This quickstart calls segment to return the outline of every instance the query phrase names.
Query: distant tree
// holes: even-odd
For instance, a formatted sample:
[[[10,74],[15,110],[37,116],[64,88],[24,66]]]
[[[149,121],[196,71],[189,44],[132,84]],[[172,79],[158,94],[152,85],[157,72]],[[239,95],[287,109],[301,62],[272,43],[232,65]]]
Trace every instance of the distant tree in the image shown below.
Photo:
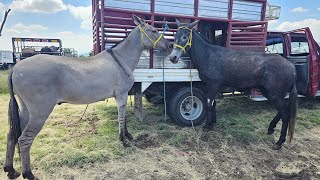
[[[0,37],[2,35],[2,31],[5,23],[8,15],[11,10],[12,9],[9,9],[5,11],[4,18],[0,28]]]
[[[89,53],[89,57],[90,57],[94,56],[94,53],[92,49]]]

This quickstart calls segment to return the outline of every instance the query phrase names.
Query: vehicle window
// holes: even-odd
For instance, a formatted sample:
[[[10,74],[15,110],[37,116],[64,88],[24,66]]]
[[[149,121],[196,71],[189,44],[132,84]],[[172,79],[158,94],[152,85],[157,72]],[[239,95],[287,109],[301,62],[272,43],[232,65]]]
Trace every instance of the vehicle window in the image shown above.
[[[283,54],[283,43],[281,43],[283,42],[269,45],[266,46],[266,53],[275,54]]]
[[[291,54],[302,54],[309,53],[309,49],[308,42],[292,42],[291,45]]]

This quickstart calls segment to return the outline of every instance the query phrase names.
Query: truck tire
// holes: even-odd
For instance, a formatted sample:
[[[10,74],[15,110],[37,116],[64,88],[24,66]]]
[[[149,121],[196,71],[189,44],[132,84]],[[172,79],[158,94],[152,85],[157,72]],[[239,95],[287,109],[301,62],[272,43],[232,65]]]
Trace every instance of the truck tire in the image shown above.
[[[178,125],[185,126],[196,126],[202,124],[202,123],[205,119],[206,115],[206,107],[207,101],[206,94],[201,90],[195,87],[193,87],[193,106],[192,103],[191,88],[189,87],[184,87],[180,89],[177,92],[171,96],[169,103],[169,115]]]
[[[13,68],[13,64],[8,64],[8,68],[9,70]]]
[[[162,96],[158,95],[151,94],[149,93],[145,93],[145,96],[148,102],[149,102],[156,105],[161,104],[163,104],[164,101]]]

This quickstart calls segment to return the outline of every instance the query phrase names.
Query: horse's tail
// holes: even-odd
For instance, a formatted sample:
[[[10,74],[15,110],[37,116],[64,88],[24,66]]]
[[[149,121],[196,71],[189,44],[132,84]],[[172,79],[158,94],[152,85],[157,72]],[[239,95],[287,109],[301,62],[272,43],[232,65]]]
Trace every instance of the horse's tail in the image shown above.
[[[290,93],[289,98],[289,111],[290,115],[288,131],[288,139],[290,144],[293,138],[295,126],[296,122],[297,114],[298,103],[297,102],[298,95],[296,85],[296,80],[295,80]]]
[[[10,131],[13,135],[15,143],[16,142],[18,142],[18,138],[19,138],[22,132],[21,133],[21,128],[19,114],[19,108],[16,99],[14,95],[13,87],[12,78],[13,71],[9,72],[8,83],[10,94],[10,98],[8,114],[9,119]]]

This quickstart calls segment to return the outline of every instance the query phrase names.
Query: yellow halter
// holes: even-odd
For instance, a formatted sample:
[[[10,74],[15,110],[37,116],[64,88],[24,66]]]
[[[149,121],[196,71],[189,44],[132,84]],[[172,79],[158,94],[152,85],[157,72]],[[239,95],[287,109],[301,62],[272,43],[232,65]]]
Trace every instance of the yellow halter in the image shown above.
[[[158,37],[156,41],[155,41],[152,39],[150,37],[141,26],[142,25],[138,25],[139,30],[140,28],[141,34],[143,34],[153,43],[153,48],[155,48],[157,44],[161,39],[163,36],[163,34],[162,34]],[[145,37],[142,35],[141,38],[141,40],[144,44],[143,38]]]
[[[177,47],[183,50],[184,53],[186,53],[186,48],[187,46],[191,47],[192,45],[192,29],[189,28],[185,26],[182,26],[178,28],[178,30],[181,29],[186,29],[190,31],[190,33],[187,43],[183,46],[176,44],[172,45],[175,47]]]

